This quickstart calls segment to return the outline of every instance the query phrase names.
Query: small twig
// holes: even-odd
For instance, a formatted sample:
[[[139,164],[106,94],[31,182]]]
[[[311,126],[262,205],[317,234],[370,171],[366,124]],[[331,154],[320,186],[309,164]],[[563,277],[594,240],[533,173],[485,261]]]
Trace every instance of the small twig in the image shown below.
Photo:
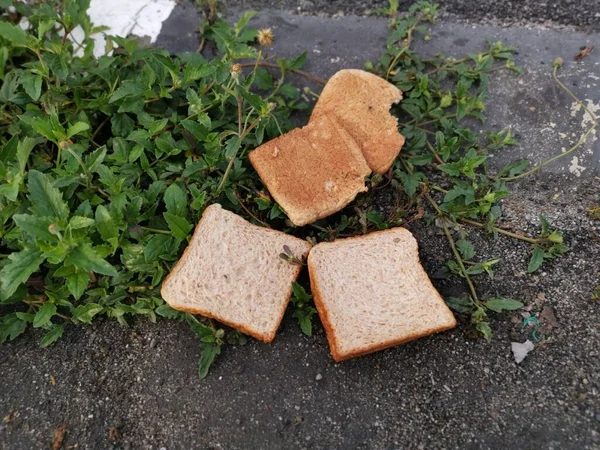
[[[268,224],[256,217],[243,203],[236,192],[232,190],[232,193],[234,197],[247,214],[248,214],[255,220],[262,225],[267,228],[271,228]]]
[[[327,80],[304,71],[299,69],[288,69],[288,71],[304,77],[314,82],[324,85],[327,83]],[[256,67],[254,65],[267,67],[281,69],[277,64],[264,61],[258,61],[260,62],[244,63],[239,64],[243,67]]]

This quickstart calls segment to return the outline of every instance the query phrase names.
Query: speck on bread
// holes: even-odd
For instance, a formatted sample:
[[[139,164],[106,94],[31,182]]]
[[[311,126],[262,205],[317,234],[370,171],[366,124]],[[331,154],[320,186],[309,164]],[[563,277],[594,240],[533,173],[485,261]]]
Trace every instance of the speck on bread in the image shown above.
[[[308,255],[310,246],[308,242],[283,233],[254,225],[233,213],[225,210],[217,203],[206,208],[184,253],[162,285],[161,296],[172,308],[212,318],[265,342],[270,342],[274,339],[291,295],[291,284],[298,276],[301,266],[283,260],[279,256],[286,244],[297,258]]]
[[[354,69],[345,69],[337,72],[326,84],[313,110],[310,122],[324,115],[333,116],[349,133],[359,146],[371,170],[377,173],[385,173],[391,166],[397,157],[404,143],[404,138],[398,131],[397,121],[390,113],[391,105],[402,100],[402,93],[396,86],[377,76],[365,71]]]
[[[453,315],[431,283],[419,261],[417,242],[409,231],[403,228],[395,228],[362,236],[338,240],[328,243],[321,243],[312,248],[308,260],[311,288],[318,313],[326,331],[333,359],[339,361],[373,352],[454,327],[457,323]]]
[[[366,191],[365,179],[371,172],[359,147],[347,131],[333,117],[322,116],[313,120],[303,128],[294,130],[260,146],[249,154],[250,161],[271,194],[295,225],[301,226],[328,216],[340,210],[351,202],[359,192]]]

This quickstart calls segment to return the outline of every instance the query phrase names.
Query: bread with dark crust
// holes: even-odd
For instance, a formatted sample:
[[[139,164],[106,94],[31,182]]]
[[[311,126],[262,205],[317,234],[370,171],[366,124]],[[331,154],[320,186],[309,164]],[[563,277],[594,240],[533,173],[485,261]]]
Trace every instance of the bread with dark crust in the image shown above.
[[[391,166],[397,157],[404,143],[404,138],[398,131],[397,121],[390,113],[391,105],[402,100],[402,93],[396,86],[377,76],[365,71],[354,69],[345,69],[339,71],[329,79],[320,96],[313,110],[310,120],[312,121],[324,115],[333,116],[348,132],[358,144],[371,170],[377,173],[385,173]]]
[[[366,191],[365,179],[371,172],[359,147],[347,131],[332,116],[319,116],[301,129],[295,129],[258,147],[248,154],[250,161],[272,196],[296,226],[302,226],[328,216],[342,209],[352,201],[359,192]]]

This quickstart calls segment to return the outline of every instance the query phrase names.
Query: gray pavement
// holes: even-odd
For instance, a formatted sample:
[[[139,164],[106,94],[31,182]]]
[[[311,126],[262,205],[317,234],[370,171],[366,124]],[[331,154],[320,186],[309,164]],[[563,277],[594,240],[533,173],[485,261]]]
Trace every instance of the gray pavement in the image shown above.
[[[128,329],[106,320],[90,327],[68,328],[63,339],[46,351],[34,346],[40,335],[34,331],[0,348],[0,444],[0,449],[49,448],[53,429],[67,423],[66,445],[78,445],[77,449],[457,449],[600,449],[600,307],[592,299],[592,291],[600,282],[600,222],[586,215],[586,207],[600,202],[598,140],[577,152],[579,170],[571,170],[572,158],[511,186],[514,194],[502,203],[506,221],[516,229],[535,234],[541,212],[564,231],[570,252],[533,275],[526,275],[528,245],[500,237],[497,241],[473,231],[470,236],[482,258],[502,257],[494,280],[475,277],[481,296],[501,294],[524,300],[531,315],[540,319],[536,349],[518,366],[513,360],[509,342],[531,338],[531,329],[522,327],[521,313],[506,314],[493,318],[494,340],[489,344],[475,337],[470,324],[462,322],[457,329],[338,365],[330,358],[324,333],[319,324],[313,337],[305,337],[288,314],[273,345],[252,341],[241,347],[227,347],[204,382],[197,381],[198,344],[186,325],[162,320],[155,324],[136,319]],[[562,74],[569,86],[593,105],[599,105],[600,60],[597,52],[577,64],[571,60],[581,45],[600,45],[598,35],[524,27],[506,28],[444,21],[432,29],[432,41],[420,45],[421,52],[459,55],[482,48],[487,38],[501,39],[520,48],[517,60],[527,72],[522,78],[500,72],[492,77],[489,98],[489,127],[512,127],[521,144],[493,157],[499,162],[526,156],[539,161],[567,146],[582,132],[582,112],[572,112],[572,103],[550,80],[552,59],[562,55],[566,61]],[[273,26],[277,35],[275,50],[285,56],[310,51],[306,69],[325,78],[343,67],[361,67],[365,59],[378,57],[385,34],[385,21],[372,18],[345,17],[338,19],[307,17],[263,10],[255,23]],[[195,11],[181,2],[166,25],[158,43],[176,51],[197,49]],[[451,255],[442,235],[418,222],[411,227],[420,244],[420,254],[428,274],[434,274]],[[466,288],[457,280],[437,279],[433,281],[444,297],[464,293]]]

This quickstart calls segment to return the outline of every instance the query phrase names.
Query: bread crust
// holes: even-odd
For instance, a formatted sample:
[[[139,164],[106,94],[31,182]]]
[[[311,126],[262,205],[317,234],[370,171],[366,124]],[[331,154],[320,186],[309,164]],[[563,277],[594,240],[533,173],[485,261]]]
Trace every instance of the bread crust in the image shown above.
[[[240,331],[262,342],[269,343],[275,339],[278,327],[274,329],[271,333],[261,333],[249,327],[245,324],[236,323],[220,316],[200,308],[196,308],[177,305],[174,299],[170,298],[168,291],[164,287],[172,277],[174,277],[185,263],[189,256],[188,251],[192,246],[188,244],[181,256],[174,266],[169,274],[163,280],[161,286],[161,295],[165,302],[174,309],[181,311],[199,315],[216,320],[225,325]],[[216,203],[206,207],[194,230],[190,242],[194,239],[203,222],[208,216],[207,212],[210,213],[215,209],[222,209],[221,205]],[[278,313],[278,319],[277,323],[280,324],[282,320],[290,300],[292,293],[292,286],[291,282],[285,296],[285,301]],[[277,230],[268,229],[248,222],[249,225],[271,233],[284,235],[291,239],[302,240]],[[301,272],[302,267],[297,264],[294,268],[293,281],[295,281]],[[307,247],[302,256],[306,257],[311,248],[310,243],[306,242]]]
[[[249,153],[249,160],[272,196],[296,226],[302,226],[328,216],[340,210],[353,201],[357,194],[367,190],[364,179],[371,171],[358,145],[344,127],[333,117],[328,115],[316,119],[301,129],[295,129],[286,134],[266,143]]]
[[[418,254],[418,242],[414,264],[419,268],[432,291],[446,308],[452,321],[446,325],[428,329],[402,338],[368,346],[364,346],[358,349],[345,353],[341,351],[337,340],[334,328],[329,319],[327,308],[324,302],[318,280],[317,271],[311,258],[313,254],[312,250],[316,249],[320,246],[334,245],[340,241],[359,240],[366,237],[402,230],[410,234],[413,239],[412,233],[403,227],[399,227],[390,229],[372,232],[367,235],[355,236],[347,238],[339,239],[329,242],[322,242],[313,247],[308,257],[308,267],[310,279],[311,290],[318,313],[326,333],[330,348],[331,355],[336,362],[340,362],[352,358],[375,352],[420,338],[426,336],[447,330],[455,327],[457,323],[454,316],[437,290],[431,282],[420,262]]]
[[[391,106],[402,99],[402,93],[397,87],[383,79],[371,73],[356,69],[345,69],[339,71],[331,77],[321,93],[320,97],[311,114],[311,121],[324,115],[333,115],[358,143],[367,162],[372,171],[378,173],[383,173],[387,172],[397,157],[405,141],[404,137],[398,132],[396,119],[388,112]]]

